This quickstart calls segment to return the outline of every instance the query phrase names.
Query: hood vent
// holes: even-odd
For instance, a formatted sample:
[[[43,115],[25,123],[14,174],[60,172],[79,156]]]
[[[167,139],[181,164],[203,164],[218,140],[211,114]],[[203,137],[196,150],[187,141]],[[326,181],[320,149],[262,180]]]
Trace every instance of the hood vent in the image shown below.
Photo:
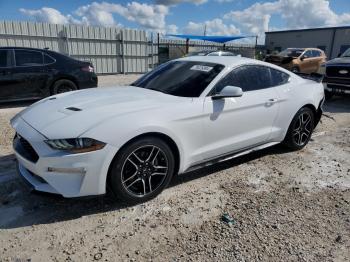
[[[68,107],[65,109],[69,110],[74,111],[82,111],[82,109],[74,107]]]

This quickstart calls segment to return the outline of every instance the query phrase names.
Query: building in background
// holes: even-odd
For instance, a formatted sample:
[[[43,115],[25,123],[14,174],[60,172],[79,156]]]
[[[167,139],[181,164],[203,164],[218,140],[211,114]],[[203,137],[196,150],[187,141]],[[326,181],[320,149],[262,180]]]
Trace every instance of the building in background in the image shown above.
[[[292,47],[303,48],[313,47],[318,48],[324,50],[328,58],[331,59],[336,57],[350,47],[350,26],[345,26],[343,27],[339,27],[317,28],[296,30],[276,31],[270,32],[266,32],[265,44],[267,53],[271,53],[275,51],[280,51],[286,48]]]

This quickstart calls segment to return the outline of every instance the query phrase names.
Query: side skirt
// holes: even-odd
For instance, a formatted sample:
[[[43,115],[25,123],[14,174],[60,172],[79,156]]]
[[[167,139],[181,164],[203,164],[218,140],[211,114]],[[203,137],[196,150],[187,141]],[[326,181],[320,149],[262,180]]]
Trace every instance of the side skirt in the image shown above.
[[[243,151],[239,151],[231,152],[222,156],[207,160],[203,162],[191,166],[182,173],[183,174],[200,169],[218,163],[230,160],[256,151],[279,144],[281,142],[270,142],[265,144],[264,144],[248,149],[244,149]]]

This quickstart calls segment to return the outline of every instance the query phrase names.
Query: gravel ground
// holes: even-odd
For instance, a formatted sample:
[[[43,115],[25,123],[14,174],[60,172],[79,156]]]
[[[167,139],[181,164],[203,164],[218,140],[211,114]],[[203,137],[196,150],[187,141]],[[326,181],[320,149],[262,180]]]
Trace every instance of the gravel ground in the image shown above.
[[[9,118],[22,109],[18,107],[23,105],[7,105],[0,109],[0,261],[106,261],[350,261],[350,97],[337,97],[325,106],[325,115],[306,148],[297,152],[289,152],[279,145],[271,148],[174,178],[170,186],[159,197],[144,204],[129,206],[114,202],[109,196],[86,199],[64,199],[56,196],[31,193],[22,186],[14,175],[14,161],[10,145],[13,134],[8,125]],[[119,76],[100,77],[100,85],[106,85],[116,82],[120,83]],[[130,82],[138,76],[122,76],[123,81]]]

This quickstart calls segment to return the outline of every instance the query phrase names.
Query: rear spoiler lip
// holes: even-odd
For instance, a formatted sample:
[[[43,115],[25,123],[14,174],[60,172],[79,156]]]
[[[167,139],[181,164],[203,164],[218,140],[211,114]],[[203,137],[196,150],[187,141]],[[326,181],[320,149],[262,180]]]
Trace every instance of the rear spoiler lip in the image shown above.
[[[305,79],[312,80],[319,83],[323,81],[324,75],[317,73],[313,73],[309,74],[305,73],[300,73],[300,72],[298,73],[294,73],[297,75]]]

